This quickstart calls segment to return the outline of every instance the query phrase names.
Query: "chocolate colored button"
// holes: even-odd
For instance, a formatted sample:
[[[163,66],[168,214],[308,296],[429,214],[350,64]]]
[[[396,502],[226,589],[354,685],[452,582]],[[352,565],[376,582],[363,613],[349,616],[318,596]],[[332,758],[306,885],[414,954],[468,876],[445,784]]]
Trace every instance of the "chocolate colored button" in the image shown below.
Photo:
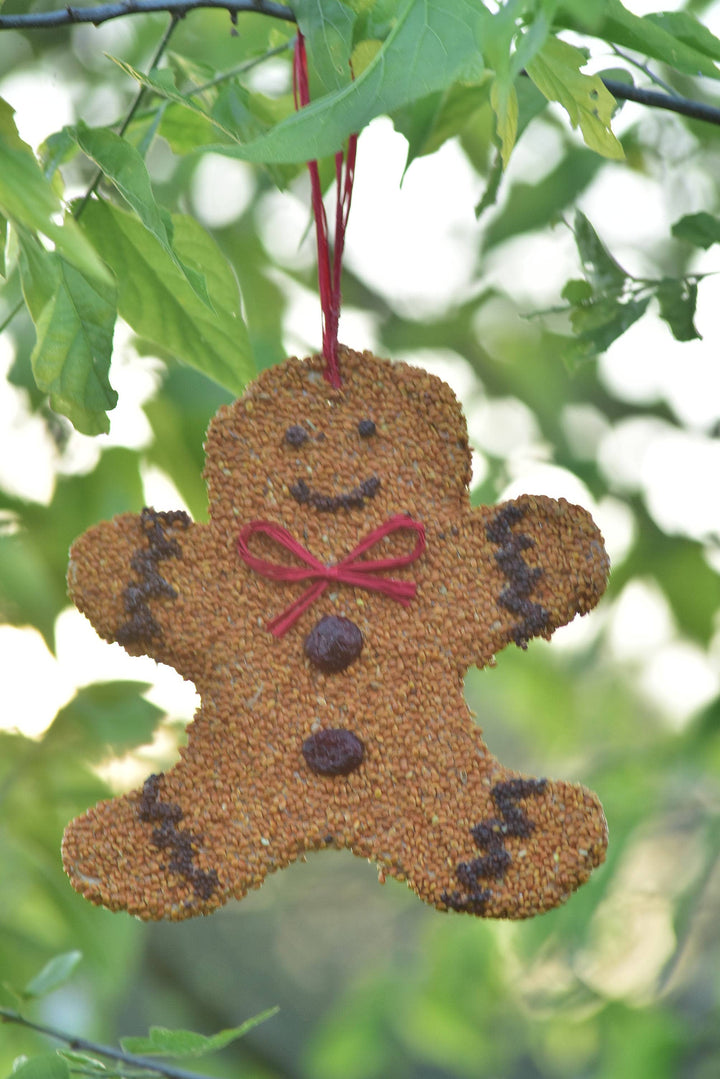
[[[318,621],[305,640],[304,651],[310,662],[326,673],[334,673],[344,670],[359,656],[363,646],[363,634],[354,622],[343,616],[327,615]]]
[[[302,753],[309,768],[316,774],[332,776],[349,774],[361,765],[364,755],[364,746],[361,740],[351,732],[343,729],[325,729],[317,732],[306,739],[302,746]]]

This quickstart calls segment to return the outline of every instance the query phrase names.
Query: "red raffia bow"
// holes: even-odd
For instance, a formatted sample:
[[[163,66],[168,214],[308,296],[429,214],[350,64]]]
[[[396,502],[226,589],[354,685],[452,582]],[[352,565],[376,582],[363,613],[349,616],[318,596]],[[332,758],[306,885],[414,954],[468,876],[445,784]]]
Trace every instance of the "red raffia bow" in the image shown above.
[[[371,532],[348,554],[338,562],[330,565],[323,564],[296,540],[288,530],[278,524],[261,520],[252,521],[243,527],[237,541],[239,555],[249,567],[269,579],[280,581],[315,580],[314,584],[268,624],[268,629],[277,637],[282,636],[313,603],[331,583],[336,582],[380,592],[407,607],[415,594],[417,586],[414,582],[377,576],[381,571],[406,566],[418,559],[425,549],[425,530],[423,524],[403,515],[395,515]],[[401,530],[411,530],[417,534],[415,548],[408,554],[389,558],[361,561],[359,557],[386,536]],[[254,533],[262,533],[300,558],[309,568],[274,563],[253,554],[249,549],[248,540]]]

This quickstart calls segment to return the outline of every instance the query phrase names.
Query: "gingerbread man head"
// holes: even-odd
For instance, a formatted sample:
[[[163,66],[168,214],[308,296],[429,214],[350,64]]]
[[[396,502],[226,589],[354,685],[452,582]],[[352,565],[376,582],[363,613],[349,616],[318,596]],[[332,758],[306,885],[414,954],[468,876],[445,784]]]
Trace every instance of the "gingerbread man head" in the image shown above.
[[[607,827],[597,798],[579,785],[518,776],[491,757],[463,699],[463,677],[470,664],[487,665],[508,642],[524,646],[593,607],[604,590],[609,566],[601,537],[587,512],[562,500],[528,496],[493,507],[469,508],[470,461],[465,420],[449,387],[421,370],[340,348],[341,389],[333,389],[323,378],[323,358],[292,359],[263,373],[233,405],[220,409],[206,443],[210,522],[194,525],[184,513],[125,514],[90,530],[72,548],[68,582],[73,599],[105,639],[170,664],[196,685],[202,701],[177,764],[167,774],[150,776],[142,789],[102,803],[69,825],[63,843],[64,864],[74,887],[94,902],[144,917],[179,919],[206,912],[262,883],[267,873],[314,849],[343,846],[373,861],[437,907],[496,917],[523,918],[561,904],[604,858]]]

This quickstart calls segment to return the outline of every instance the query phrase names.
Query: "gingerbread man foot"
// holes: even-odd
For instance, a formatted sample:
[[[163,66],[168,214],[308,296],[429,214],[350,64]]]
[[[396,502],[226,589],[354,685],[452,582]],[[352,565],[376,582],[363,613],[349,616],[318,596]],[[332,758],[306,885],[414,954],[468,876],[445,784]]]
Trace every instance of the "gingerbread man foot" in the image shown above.
[[[232,896],[237,898],[307,850],[341,846],[372,859],[438,908],[494,917],[523,918],[561,904],[602,860],[608,837],[597,797],[576,785],[520,777],[504,769],[488,752],[463,700],[463,677],[470,664],[485,666],[509,643],[522,647],[593,608],[605,588],[609,565],[601,536],[587,512],[562,500],[528,496],[496,506],[469,507],[470,456],[464,419],[450,388],[423,371],[340,348],[341,389],[325,382],[323,357],[288,361],[263,373],[237,402],[221,409],[208,431],[206,476],[210,503],[209,524],[195,524],[183,513],[126,514],[91,530],[72,546],[68,581],[74,601],[105,639],[170,664],[195,683],[202,700],[177,766],[139,790],[96,807],[68,826],[62,849],[72,885],[94,902],[149,918],[182,918],[211,911]]]
[[[580,786],[514,776],[495,783],[490,791],[494,814],[480,820],[470,830],[474,848],[470,857],[455,866],[456,887],[442,892],[440,898],[449,909],[496,917],[519,919],[556,907],[589,878],[591,871],[604,860],[607,841],[607,828],[601,805],[593,794]]]

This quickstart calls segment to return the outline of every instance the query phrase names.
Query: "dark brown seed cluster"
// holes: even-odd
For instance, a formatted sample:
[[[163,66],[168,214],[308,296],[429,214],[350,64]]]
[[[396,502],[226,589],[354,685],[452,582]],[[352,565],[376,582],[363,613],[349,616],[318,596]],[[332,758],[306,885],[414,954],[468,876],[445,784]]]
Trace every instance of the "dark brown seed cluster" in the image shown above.
[[[304,651],[311,663],[325,673],[336,673],[344,670],[360,655],[363,644],[363,633],[353,621],[343,616],[325,615],[316,624],[306,638],[304,644]]]
[[[137,812],[139,820],[155,824],[150,841],[158,850],[169,850],[170,856],[167,865],[169,871],[178,874],[191,884],[196,895],[202,900],[210,899],[219,886],[217,871],[213,869],[208,871],[198,869],[193,863],[194,845],[200,842],[202,838],[177,826],[184,816],[180,805],[159,801],[159,789],[163,774],[153,774],[145,781]]]
[[[117,642],[123,645],[146,641],[161,634],[160,628],[150,609],[149,600],[162,597],[176,598],[175,590],[161,575],[157,565],[164,559],[181,557],[181,548],[177,539],[168,537],[166,529],[178,527],[186,530],[192,521],[184,511],[158,512],[146,506],[140,514],[140,524],[147,545],[136,550],[130,561],[130,568],[136,573],[136,579],[123,590],[123,607],[129,618],[119,626],[114,635]]]
[[[454,909],[490,917],[525,918],[562,904],[604,858],[608,834],[598,797],[578,784],[520,777],[493,758],[463,699],[463,676],[469,665],[489,666],[500,649],[552,631],[594,606],[605,588],[608,566],[601,536],[587,512],[562,500],[527,495],[499,506],[469,506],[470,454],[464,417],[449,386],[423,371],[340,348],[341,389],[335,389],[323,378],[324,358],[293,359],[263,372],[238,401],[218,411],[206,442],[209,522],[191,524],[183,514],[125,514],[96,526],[72,544],[68,577],[71,596],[102,636],[171,665],[195,684],[202,701],[176,765],[138,789],[97,805],[67,826],[63,842],[63,862],[74,887],[93,902],[149,919],[181,919],[208,912],[262,884],[267,875],[316,849],[345,848],[373,862],[440,910]],[[380,591],[330,581],[323,589],[290,573],[268,578],[241,560],[236,543],[242,527],[260,519],[281,525],[324,567],[338,564],[370,534],[400,512],[424,524],[426,547],[414,563],[403,563],[414,542],[403,530],[389,533],[359,557],[389,567],[373,571],[415,586],[407,606]],[[259,532],[253,548],[265,563],[298,569],[298,557]],[[301,612],[296,623],[277,638],[267,625],[295,604]],[[364,418],[372,417],[376,436],[359,431]]]
[[[532,602],[529,598],[543,572],[540,567],[530,568],[525,561],[522,552],[535,547],[535,541],[528,535],[513,532],[513,525],[522,520],[524,510],[516,505],[507,505],[500,509],[485,529],[490,542],[499,546],[495,558],[508,581],[500,594],[499,603],[519,618],[514,627],[513,638],[517,646],[526,649],[530,639],[543,633],[548,626],[549,612],[540,604]]]
[[[483,821],[473,827],[470,832],[477,847],[486,852],[483,856],[457,865],[456,876],[463,889],[444,894],[444,900],[450,909],[482,914],[493,894],[492,887],[481,887],[480,881],[499,881],[504,878],[512,862],[512,856],[506,845],[506,840],[512,838],[526,839],[532,835],[535,826],[522,807],[517,805],[518,800],[543,794],[546,788],[547,780],[515,778],[496,784],[491,791],[491,796],[500,815]]]
[[[319,730],[303,742],[302,752],[309,769],[316,774],[326,776],[347,776],[361,765],[364,755],[364,747],[362,741],[350,731],[339,729]]]

